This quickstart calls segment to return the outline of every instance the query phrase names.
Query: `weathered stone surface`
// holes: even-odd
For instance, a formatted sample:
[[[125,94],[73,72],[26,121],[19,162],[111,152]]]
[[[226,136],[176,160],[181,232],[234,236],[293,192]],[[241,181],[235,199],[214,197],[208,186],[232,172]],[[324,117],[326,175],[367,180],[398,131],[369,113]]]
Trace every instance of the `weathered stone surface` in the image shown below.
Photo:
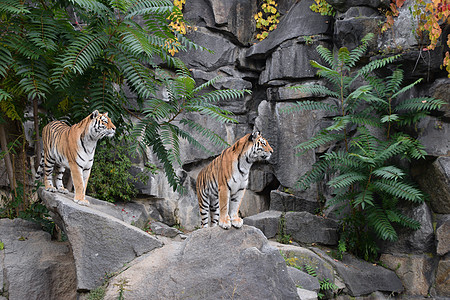
[[[95,204],[90,207],[81,206],[72,201],[73,194],[64,195],[59,193],[53,193],[40,189],[39,196],[54,215],[54,220],[65,232],[71,245],[75,262],[77,278],[77,289],[81,291],[94,289],[102,283],[102,279],[105,273],[111,273],[120,269],[124,264],[145,253],[162,246],[161,242],[143,231],[97,209]]]
[[[448,297],[450,297],[450,258],[446,257],[448,258],[441,259],[439,262],[436,274],[436,291],[439,296]]]
[[[395,242],[384,242],[381,248],[383,253],[423,253],[432,252],[434,247],[434,234],[432,214],[427,204],[423,202],[421,205],[405,209],[405,215],[417,221],[421,224],[421,228],[416,231],[405,228],[400,228],[398,231],[398,240]]]
[[[285,215],[285,230],[286,234],[290,234],[294,240],[300,243],[307,243],[305,244],[317,243],[325,245],[337,245],[338,237],[337,233],[338,225],[336,221],[313,215],[307,212],[287,212]]]
[[[322,124],[322,118],[326,113],[318,111],[284,113],[283,111],[292,104],[282,102],[278,103],[262,101],[258,108],[258,116],[255,121],[255,127],[262,132],[263,136],[267,139],[274,149],[274,153],[269,161],[273,166],[274,174],[282,186],[295,190],[297,180],[304,174],[310,170],[312,165],[316,160],[314,152],[312,150],[299,157],[296,154],[295,146],[309,139],[321,129]],[[313,186],[305,192],[296,192],[296,195],[304,199],[317,199],[317,188]]]
[[[197,31],[192,32],[185,35],[192,41],[208,49],[213,51],[213,53],[207,51],[197,50],[193,50],[188,52],[181,52],[176,55],[190,68],[193,68],[208,71],[214,70],[222,66],[233,64],[237,57],[238,51],[235,45],[220,35],[212,33],[203,27],[199,27]]]
[[[357,6],[366,6],[377,9],[379,7],[383,5],[383,6],[386,4],[383,4],[383,0],[331,0],[327,0],[327,2],[331,5],[337,10],[341,12],[345,12],[346,11],[350,8]]]
[[[432,163],[426,163],[414,170],[413,174],[422,189],[429,194],[430,206],[435,213],[446,214],[450,214],[450,157],[439,157]],[[439,138],[443,140],[443,137]]]
[[[428,155],[435,156],[450,156],[450,124],[433,117],[425,117],[418,123],[419,133],[418,140],[422,143]]]
[[[330,282],[335,283],[335,276],[334,271],[332,265],[323,259],[315,253],[309,249],[297,246],[281,244],[270,240],[270,244],[278,249],[283,255],[290,264],[302,268],[306,266],[313,268],[315,271],[319,280],[323,280],[328,279]]]
[[[369,294],[376,291],[394,292],[399,293],[403,291],[402,283],[396,274],[392,271],[356,258],[348,254],[344,254],[342,261],[335,260],[318,248],[313,248],[314,251],[322,258],[332,265],[338,274],[340,278],[344,280],[345,284],[348,289],[351,296],[359,296]]]
[[[316,50],[316,46],[321,45],[327,47],[329,43],[323,42],[317,42],[312,45],[308,45],[303,42],[299,42],[295,40],[291,40],[285,42],[278,47],[266,61],[266,68],[261,74],[259,80],[259,84],[264,85],[274,80],[293,79],[314,78],[318,69],[312,67],[310,61],[315,60],[322,64],[322,60]]]
[[[250,225],[255,227],[261,230],[267,238],[273,238],[278,234],[279,230],[280,219],[283,212],[270,210],[261,213],[244,218],[244,224]]]
[[[74,261],[68,243],[58,242],[52,242],[50,234],[41,230],[39,225],[31,222],[20,219],[0,219],[0,240],[4,245],[4,250],[0,250],[0,294],[7,296],[11,300],[34,299],[76,299],[76,274]]]
[[[436,240],[437,244],[436,249],[437,254],[443,256],[450,252],[450,215],[445,215],[447,216],[441,219],[443,220],[439,220],[436,227]]]
[[[298,294],[301,300],[316,300],[318,299],[317,295],[318,296],[316,292],[305,289],[298,288],[297,291]]]
[[[247,189],[244,194],[243,200],[242,200],[239,212],[240,212],[241,217],[247,217],[255,215],[260,213],[269,209],[269,200],[267,196],[256,193],[249,189]]]
[[[288,40],[302,36],[320,35],[329,33],[331,22],[330,23],[331,18],[312,12],[309,7],[313,4],[313,0],[303,0],[294,5],[290,10],[282,19],[278,25],[276,30],[270,33],[268,37],[262,41],[252,46],[247,52],[247,57],[256,58],[267,57],[273,50],[284,42]]]
[[[379,23],[384,21],[384,17],[367,16],[368,11],[362,11],[360,10],[357,12],[363,14],[359,16],[354,16],[357,11],[353,10],[349,12],[349,15],[345,14],[341,16],[341,18],[336,19],[334,27],[334,40],[337,47],[346,47],[350,49],[354,49],[361,44],[361,39],[369,33],[373,33],[375,34],[379,32]],[[377,45],[377,41],[375,37],[370,43],[369,46],[370,49],[376,49]]]
[[[275,178],[272,170],[270,165],[266,164],[257,164],[255,163],[252,168],[249,175],[249,179],[248,188],[253,191],[259,193],[264,191],[268,186],[274,182]]]
[[[437,99],[441,99],[447,102],[447,104],[442,106],[440,110],[444,113],[444,117],[450,118],[450,78],[442,78],[435,81],[430,88],[425,90],[427,92],[426,96],[431,96]],[[431,95],[427,94],[431,91]]]
[[[433,260],[427,255],[385,254],[381,254],[380,260],[384,265],[395,272],[403,283],[405,289],[405,293],[409,295],[417,295],[426,296],[428,295],[431,281],[431,275],[433,268]]]
[[[165,236],[166,237],[173,238],[177,236],[184,233],[173,227],[171,227],[163,223],[159,222],[153,222],[150,224],[150,228],[154,234],[159,235]]]
[[[294,89],[291,87],[299,84],[287,84],[289,85],[278,87],[273,87],[267,88],[267,101],[285,101],[300,100],[306,98],[318,97],[310,93],[299,91],[298,89]],[[323,84],[323,82],[316,80],[310,80],[312,81],[302,82],[302,85],[316,85]]]
[[[219,299],[232,297],[234,299],[299,299],[295,286],[287,271],[286,265],[282,257],[277,250],[269,245],[267,240],[258,229],[244,225],[241,229],[224,230],[218,227],[201,229],[193,232],[186,241],[180,243],[174,242],[147,255],[112,279],[107,289],[105,299],[117,299],[117,288],[113,285],[124,279],[129,280],[125,297],[131,299]]]
[[[317,277],[312,276],[294,267],[292,267],[288,266],[288,271],[290,276],[293,280],[296,286],[298,286],[306,290],[317,292],[320,290],[320,285],[318,280]]]
[[[305,211],[314,214],[319,207],[319,203],[315,200],[303,199],[294,195],[276,190],[272,190],[270,194],[270,209],[275,210],[287,212],[290,211]]]

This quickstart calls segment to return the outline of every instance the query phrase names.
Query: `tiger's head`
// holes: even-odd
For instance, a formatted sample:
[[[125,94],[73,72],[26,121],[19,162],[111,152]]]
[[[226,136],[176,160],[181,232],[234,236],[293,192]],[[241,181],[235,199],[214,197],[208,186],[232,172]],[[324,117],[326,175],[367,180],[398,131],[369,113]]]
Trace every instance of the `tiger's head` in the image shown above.
[[[273,152],[273,150],[266,139],[262,137],[259,131],[257,131],[249,135],[249,142],[253,143],[249,153],[249,158],[254,161],[261,160],[269,160]]]
[[[99,113],[97,109],[90,115],[91,121],[91,132],[92,136],[97,138],[99,139],[105,137],[113,137],[115,134],[116,128],[109,117],[108,116],[108,112],[103,113]]]

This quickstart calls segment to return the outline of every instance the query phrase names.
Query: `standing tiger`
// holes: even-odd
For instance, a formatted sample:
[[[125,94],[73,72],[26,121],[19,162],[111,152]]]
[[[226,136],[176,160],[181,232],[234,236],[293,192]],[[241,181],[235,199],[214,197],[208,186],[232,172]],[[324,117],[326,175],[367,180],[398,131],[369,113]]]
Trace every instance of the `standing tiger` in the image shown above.
[[[250,169],[253,163],[258,160],[268,160],[273,151],[267,140],[262,137],[258,131],[243,137],[230,147],[226,149],[216,158],[204,168],[200,172],[197,179],[196,186],[197,195],[199,203],[202,227],[208,227],[211,212],[211,227],[217,226],[217,220],[221,228],[228,229],[232,226],[239,228],[243,225],[243,221],[238,215],[241,202],[248,184],[248,177]]]
[[[97,141],[105,136],[110,137],[114,136],[116,128],[109,117],[107,112],[102,114],[96,110],[80,122],[72,126],[60,121],[52,121],[43,128],[42,135],[44,153],[36,174],[36,180],[44,175],[45,190],[55,192],[67,193],[69,191],[64,188],[62,180],[64,171],[66,167],[70,168],[73,183],[75,191],[74,202],[84,205],[89,205],[89,203],[85,198],[86,189],[94,157]],[[54,166],[58,166],[56,180],[55,179],[56,189],[53,185],[52,174]]]

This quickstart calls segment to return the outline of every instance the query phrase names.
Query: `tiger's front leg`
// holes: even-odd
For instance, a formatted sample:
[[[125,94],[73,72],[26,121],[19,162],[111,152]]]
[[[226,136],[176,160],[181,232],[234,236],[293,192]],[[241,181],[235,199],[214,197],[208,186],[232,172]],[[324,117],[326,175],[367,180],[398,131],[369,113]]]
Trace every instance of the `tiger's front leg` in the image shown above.
[[[83,178],[82,170],[75,162],[71,163],[69,163],[69,165],[70,169],[75,192],[74,201],[75,202],[81,205],[88,206],[89,202],[85,199],[85,186]]]
[[[244,189],[243,189],[238,191],[235,194],[230,197],[230,211],[231,223],[233,227],[238,228],[242,227],[243,223],[243,219],[239,217],[239,209],[246,190]]]
[[[231,220],[229,214],[228,215],[229,195],[230,193],[227,187],[221,189],[219,186],[219,226],[223,228],[223,229],[227,229],[231,228]]]

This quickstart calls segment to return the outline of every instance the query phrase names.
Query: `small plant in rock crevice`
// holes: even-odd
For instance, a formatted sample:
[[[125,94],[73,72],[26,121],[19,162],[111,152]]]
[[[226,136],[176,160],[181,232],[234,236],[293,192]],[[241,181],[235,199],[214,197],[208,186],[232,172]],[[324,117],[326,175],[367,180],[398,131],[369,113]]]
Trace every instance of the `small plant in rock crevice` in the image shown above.
[[[399,208],[402,202],[417,204],[424,202],[424,194],[411,181],[408,172],[399,167],[395,161],[421,159],[426,155],[423,146],[415,138],[404,131],[405,127],[416,123],[430,112],[444,104],[442,100],[426,97],[406,99],[400,97],[422,80],[403,86],[403,70],[395,69],[389,77],[381,78],[373,75],[374,70],[382,68],[396,59],[398,55],[372,61],[355,72],[354,67],[367,50],[368,44],[373,35],[368,35],[362,40],[362,44],[350,52],[345,46],[335,53],[322,46],[317,47],[318,53],[329,66],[322,65],[315,61],[311,61],[312,66],[318,69],[317,75],[327,80],[331,88],[320,85],[296,86],[300,91],[323,97],[324,95],[335,99],[334,104],[310,100],[301,101],[289,108],[287,112],[318,110],[324,110],[334,116],[332,125],[322,130],[310,139],[296,147],[304,153],[322,146],[334,144],[333,151],[326,152],[314,163],[312,168],[298,180],[298,188],[307,189],[312,183],[321,181],[326,174],[330,179],[326,182],[334,195],[327,205],[336,205],[349,210],[341,221],[340,242],[340,250],[349,251],[367,260],[374,260],[379,252],[374,238],[391,241],[396,241],[398,237],[395,226],[400,225],[414,230],[420,228],[420,223],[406,216]],[[366,85],[355,86],[356,81],[362,79]]]
[[[256,35],[257,39],[261,41],[267,37],[270,31],[272,31],[276,29],[279,22],[280,13],[278,12],[277,7],[278,5],[275,0],[263,0],[261,7],[261,11],[254,15],[254,18],[256,22],[256,28],[261,32]]]
[[[285,218],[283,214],[280,218],[278,229],[279,230],[277,236],[277,242],[281,243],[282,244],[290,244],[292,243],[292,239],[291,235],[285,233]]]

